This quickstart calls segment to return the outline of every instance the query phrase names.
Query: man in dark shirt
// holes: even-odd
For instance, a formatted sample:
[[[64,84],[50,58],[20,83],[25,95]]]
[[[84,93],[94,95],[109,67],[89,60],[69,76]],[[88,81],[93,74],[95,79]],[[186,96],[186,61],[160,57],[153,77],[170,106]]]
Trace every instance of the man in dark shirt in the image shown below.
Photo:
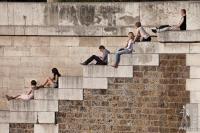
[[[186,30],[186,10],[185,9],[181,9],[181,17],[182,15],[180,22],[176,25],[172,26],[168,25],[164,25],[157,27],[155,28],[157,29],[152,29],[152,32],[156,33],[159,32],[167,31],[172,30]]]
[[[80,64],[83,65],[87,65],[94,60],[96,61],[96,65],[107,65],[108,63],[108,55],[110,52],[110,51],[106,49],[102,44],[100,47],[99,45],[99,49],[101,53],[102,51],[102,56],[99,56],[93,55],[88,59],[84,62]]]

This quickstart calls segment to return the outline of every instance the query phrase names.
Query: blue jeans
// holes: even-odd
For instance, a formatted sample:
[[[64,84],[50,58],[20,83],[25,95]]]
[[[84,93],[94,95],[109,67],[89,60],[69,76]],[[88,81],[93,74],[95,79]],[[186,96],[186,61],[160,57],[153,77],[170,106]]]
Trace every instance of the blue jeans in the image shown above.
[[[129,50],[124,48],[122,48],[117,51],[115,57],[116,55],[116,60],[115,65],[117,65],[118,66],[120,62],[120,56],[123,54],[131,54],[133,52]]]

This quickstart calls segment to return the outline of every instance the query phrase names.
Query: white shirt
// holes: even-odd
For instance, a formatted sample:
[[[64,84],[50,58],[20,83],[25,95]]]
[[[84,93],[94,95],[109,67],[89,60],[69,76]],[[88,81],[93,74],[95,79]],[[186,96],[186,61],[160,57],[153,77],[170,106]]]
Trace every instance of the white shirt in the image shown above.
[[[146,39],[150,36],[144,29],[142,26],[138,28],[137,29],[137,34],[140,33],[140,36]]]
[[[128,42],[128,44],[126,48],[127,49],[131,51],[133,50],[133,40],[131,38]]]

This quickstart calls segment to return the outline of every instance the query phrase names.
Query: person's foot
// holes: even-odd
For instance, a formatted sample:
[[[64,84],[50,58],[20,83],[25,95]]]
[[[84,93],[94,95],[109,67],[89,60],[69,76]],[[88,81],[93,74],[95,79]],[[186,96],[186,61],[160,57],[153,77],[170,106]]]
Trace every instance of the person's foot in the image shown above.
[[[39,85],[38,88],[45,88],[44,85]]]
[[[119,67],[116,65],[112,65],[112,67],[117,68]]]
[[[85,63],[79,63],[82,65],[88,65]]]
[[[151,29],[153,33],[157,33],[157,30],[155,29]]]
[[[6,96],[7,100],[9,101],[13,99],[13,98],[7,95]]]

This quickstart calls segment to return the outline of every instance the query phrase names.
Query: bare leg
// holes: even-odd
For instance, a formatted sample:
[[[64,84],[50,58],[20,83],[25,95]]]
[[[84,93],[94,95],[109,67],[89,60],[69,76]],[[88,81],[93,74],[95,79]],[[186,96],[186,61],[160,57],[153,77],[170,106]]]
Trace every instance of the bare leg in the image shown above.
[[[16,97],[6,95],[6,97],[8,101],[16,99],[21,95],[14,96]]]
[[[42,85],[41,87],[43,87],[47,85],[48,86],[51,84],[53,84],[53,82],[51,78],[49,76]]]

